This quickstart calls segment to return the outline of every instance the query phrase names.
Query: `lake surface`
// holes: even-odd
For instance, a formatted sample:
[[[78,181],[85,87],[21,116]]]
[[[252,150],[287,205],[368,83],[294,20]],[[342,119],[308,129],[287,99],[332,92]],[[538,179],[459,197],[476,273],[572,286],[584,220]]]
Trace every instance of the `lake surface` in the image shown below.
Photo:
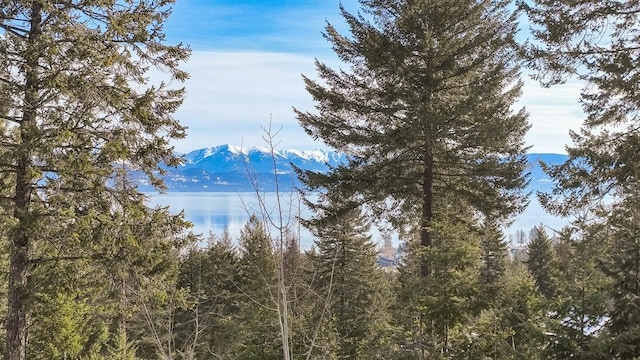
[[[262,193],[259,199],[255,193],[243,192],[175,192],[163,194],[148,194],[150,204],[169,207],[174,214],[184,210],[185,218],[193,224],[193,232],[197,234],[203,234],[205,239],[210,232],[217,234],[221,234],[226,226],[234,239],[239,237],[240,231],[247,222],[251,214],[257,214],[260,218],[268,217],[278,224],[281,217],[283,221],[290,221],[294,222],[297,217],[310,217],[310,211],[305,209],[296,193],[287,193],[281,194],[279,207],[277,194],[272,192]],[[309,232],[296,226],[294,230],[300,233],[301,247],[310,248],[313,238]],[[277,214],[282,213],[282,217]]]
[[[205,238],[209,233],[220,234],[227,226],[233,238],[237,239],[243,226],[248,221],[250,214],[257,213],[260,217],[264,213],[270,214],[273,219],[279,220],[276,193],[263,193],[260,202],[255,193],[221,192],[175,192],[163,194],[148,194],[150,203],[154,205],[169,206],[173,213],[184,211],[186,219],[193,223],[193,233],[203,234]],[[533,199],[525,211],[518,216],[512,226],[504,232],[508,235],[519,229],[526,231],[541,223],[553,229],[559,229],[569,221],[547,215],[537,201]],[[282,218],[294,220],[298,215],[304,218],[311,216],[311,212],[302,205],[297,194],[284,193],[281,197]],[[311,234],[304,229],[299,229],[301,247],[307,250],[312,244],[313,240]],[[373,229],[372,234],[375,243],[380,239],[380,233]],[[261,202],[265,206],[260,206]]]

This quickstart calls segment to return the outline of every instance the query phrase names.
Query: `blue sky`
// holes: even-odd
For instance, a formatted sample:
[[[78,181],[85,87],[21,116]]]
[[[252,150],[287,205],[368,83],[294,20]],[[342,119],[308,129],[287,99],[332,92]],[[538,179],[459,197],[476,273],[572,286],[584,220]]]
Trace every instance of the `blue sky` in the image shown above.
[[[323,148],[323,144],[315,142],[300,128],[295,119],[292,106],[302,110],[313,110],[314,105],[302,82],[301,75],[315,76],[314,58],[336,67],[340,65],[326,40],[322,37],[325,21],[329,21],[339,29],[346,30],[339,12],[339,0],[177,0],[165,29],[168,43],[184,42],[193,50],[191,59],[182,67],[192,75],[185,84],[187,95],[185,102],[175,115],[182,123],[189,127],[187,139],[174,142],[176,150],[182,152],[227,143],[249,147],[264,145],[262,128],[268,126],[271,117],[273,129],[280,131],[276,139],[280,149],[296,148],[301,149]],[[525,88],[520,104],[526,106],[533,126],[526,139],[533,152],[564,152],[564,144],[569,141],[568,130],[580,127],[582,115],[577,101],[581,86],[574,82],[544,90],[534,82],[525,78]],[[342,4],[350,11],[358,11],[357,0],[342,0]]]

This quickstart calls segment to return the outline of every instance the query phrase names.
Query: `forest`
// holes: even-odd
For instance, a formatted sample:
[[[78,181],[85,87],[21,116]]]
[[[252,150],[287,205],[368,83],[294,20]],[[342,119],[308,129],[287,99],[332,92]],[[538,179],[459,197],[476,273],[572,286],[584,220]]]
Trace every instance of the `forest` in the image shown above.
[[[309,136],[346,155],[347,160],[323,173],[297,169],[303,201],[314,215],[299,219],[287,206],[285,191],[275,210],[259,207],[236,239],[225,232],[203,238],[192,233],[183,215],[149,205],[131,177],[133,172],[161,192],[166,167],[182,163],[171,142],[185,137],[188,131],[173,115],[185,98],[184,88],[174,88],[190,76],[179,67],[191,56],[187,44],[167,44],[163,27],[170,15],[174,0],[3,0],[0,7],[0,331],[0,353],[8,360],[43,359],[640,359],[640,135],[640,2],[612,0],[360,0],[356,14],[339,7],[348,31],[342,33],[329,21],[322,33],[343,65],[336,69],[316,59],[316,73],[301,76],[316,109],[293,109],[299,124]],[[531,126],[526,108],[515,108],[522,91],[522,74],[530,74],[547,88],[575,78],[585,84],[578,99],[586,115],[581,127],[572,131],[565,164],[542,166],[554,183],[550,192],[535,194],[548,213],[573,219],[567,227],[550,232],[543,224],[517,236],[527,249],[509,254],[503,230],[528,203],[525,135]],[[379,267],[370,228],[382,225],[399,237],[405,254],[392,272]],[[309,229],[315,240],[312,249],[299,249],[298,227]],[[153,85],[147,76],[151,68],[165,72],[172,81]],[[273,155],[278,143],[269,129],[264,138]]]

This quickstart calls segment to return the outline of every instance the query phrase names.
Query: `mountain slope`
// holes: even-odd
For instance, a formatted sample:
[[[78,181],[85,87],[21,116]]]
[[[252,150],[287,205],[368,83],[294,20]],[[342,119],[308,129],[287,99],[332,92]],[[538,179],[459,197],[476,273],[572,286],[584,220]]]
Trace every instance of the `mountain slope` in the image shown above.
[[[167,174],[164,180],[169,192],[230,192],[253,191],[255,182],[261,191],[274,191],[276,184],[276,172],[281,191],[289,191],[300,184],[293,171],[291,164],[303,169],[323,172],[328,170],[330,166],[336,166],[346,161],[345,154],[322,150],[305,151],[295,150],[285,150],[272,153],[266,148],[246,148],[230,145],[221,145],[213,147],[191,151],[183,156],[185,163],[177,168],[167,168]],[[550,180],[540,169],[539,160],[552,164],[560,164],[567,159],[567,155],[553,154],[530,154],[526,156],[530,164],[531,180],[528,190],[539,191],[549,190]],[[143,181],[139,181],[140,191],[155,191]]]

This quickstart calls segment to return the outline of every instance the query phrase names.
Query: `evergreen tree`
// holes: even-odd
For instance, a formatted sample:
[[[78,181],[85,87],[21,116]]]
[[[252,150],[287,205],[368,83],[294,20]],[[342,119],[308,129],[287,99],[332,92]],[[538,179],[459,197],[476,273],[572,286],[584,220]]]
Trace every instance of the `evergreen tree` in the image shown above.
[[[438,359],[446,357],[461,357],[460,349],[454,337],[465,329],[467,320],[478,314],[479,280],[481,255],[479,231],[471,209],[460,205],[449,204],[439,208],[442,212],[432,227],[434,243],[430,248],[423,248],[419,242],[411,245],[418,248],[412,250],[400,269],[396,319],[401,330],[398,346],[400,353],[411,354],[411,358],[424,359]],[[432,265],[432,275],[428,277],[421,276],[421,266],[426,260]]]
[[[572,239],[569,231],[565,229],[561,233],[559,242],[565,250],[564,259],[558,273],[558,286],[550,315],[548,344],[545,348],[545,353],[548,357],[582,359],[607,359],[611,357],[606,350],[605,342],[608,337],[604,327],[605,320],[608,315],[609,297],[609,283],[598,265],[606,251],[608,244],[597,237],[592,237],[588,233],[579,238]]]
[[[535,281],[528,271],[526,267],[518,262],[509,267],[506,273],[504,287],[499,295],[500,301],[498,310],[501,315],[501,329],[507,329],[510,336],[506,340],[510,347],[509,354],[506,358],[523,359],[543,359],[542,349],[544,344],[543,332],[545,328],[543,299],[537,290]]]
[[[488,308],[483,310],[476,316],[470,316],[458,333],[453,334],[452,341],[456,344],[457,358],[472,359],[512,359],[514,352],[509,341],[513,333],[513,329],[504,323],[503,315],[498,308]]]
[[[342,13],[350,29],[351,37],[342,35],[329,23],[326,28],[326,37],[341,60],[350,66],[350,71],[336,71],[317,61],[319,81],[305,77],[306,88],[316,101],[318,113],[296,111],[298,120],[308,134],[347,154],[350,163],[333,169],[327,175],[308,172],[302,174],[303,181],[312,189],[339,183],[343,194],[371,207],[374,215],[386,217],[399,227],[410,225],[419,228],[422,246],[429,247],[433,241],[430,229],[434,218],[434,200],[446,193],[462,198],[477,211],[500,220],[519,210],[525,200],[520,191],[525,183],[523,173],[526,163],[523,153],[523,137],[528,127],[524,110],[514,114],[511,109],[520,92],[513,36],[516,30],[515,15],[509,11],[509,1],[470,1],[449,0],[427,1],[385,0],[377,1],[361,0],[362,13],[354,16],[341,7]],[[423,275],[430,275],[429,264],[422,264]]]
[[[233,352],[242,340],[237,337],[239,326],[239,313],[238,303],[241,296],[238,286],[238,255],[233,246],[227,230],[221,236],[210,234],[206,248],[193,247],[181,261],[180,271],[176,288],[188,290],[189,300],[185,309],[179,309],[175,316],[175,335],[176,347],[187,358],[196,358],[214,356],[221,358],[229,358],[234,356]]]
[[[316,237],[315,246],[317,250],[309,255],[310,265],[313,272],[313,281],[311,285],[318,297],[317,320],[323,322],[335,336],[335,359],[371,359],[371,346],[368,342],[371,338],[376,309],[374,309],[374,295],[377,285],[382,279],[376,267],[376,253],[368,231],[370,226],[362,213],[351,201],[335,197],[330,193],[322,196],[322,204],[314,206],[316,217],[304,223]]]
[[[185,233],[186,222],[182,219],[182,215],[170,215],[168,208],[148,209],[141,195],[136,202],[129,203],[122,212],[117,212],[101,217],[104,223],[91,229],[95,246],[94,253],[110,255],[98,257],[93,264],[99,276],[93,279],[98,284],[106,283],[106,296],[101,300],[106,309],[106,316],[110,322],[110,336],[106,345],[113,352],[108,358],[125,359],[139,357],[146,353],[150,358],[169,357],[173,350],[170,327],[166,325],[160,330],[151,320],[159,312],[165,314],[168,300],[174,295],[174,286],[179,264],[179,254],[185,247],[193,242],[192,234]]]
[[[92,257],[81,242],[66,243],[67,237],[43,238],[50,228],[69,227],[81,222],[101,223],[100,215],[126,206],[135,189],[116,189],[112,186],[118,171],[136,170],[157,186],[162,185],[157,176],[161,163],[173,165],[178,161],[168,143],[170,139],[184,136],[184,129],[170,116],[181,102],[183,91],[168,89],[165,85],[151,86],[146,79],[146,70],[151,66],[169,71],[173,79],[184,80],[188,76],[176,67],[190,53],[183,46],[165,46],[162,26],[168,15],[172,1],[141,0],[126,2],[38,1],[20,0],[3,2],[0,12],[0,80],[1,88],[0,113],[9,130],[1,134],[0,184],[10,192],[2,201],[2,212],[10,216],[8,235],[9,252],[8,315],[6,322],[6,359],[26,359],[28,306],[36,300],[30,290],[30,269],[37,243],[50,243],[71,253]]]
[[[608,228],[601,231],[605,234],[609,246],[601,263],[602,269],[611,282],[611,308],[609,314],[608,328],[611,334],[611,352],[621,359],[635,359],[640,358],[640,203],[640,197],[627,198],[619,207],[613,209],[609,216],[607,224]]]
[[[546,168],[555,183],[551,194],[541,195],[542,204],[555,214],[576,215],[579,229],[603,241],[609,246],[601,268],[614,284],[611,295],[614,304],[609,324],[613,337],[611,341],[611,358],[631,359],[640,356],[637,325],[639,289],[637,220],[638,182],[640,155],[640,135],[637,111],[640,104],[637,92],[640,76],[637,29],[640,22],[640,5],[635,2],[611,1],[554,1],[540,0],[522,4],[535,28],[533,35],[535,40],[529,48],[528,54],[542,81],[548,84],[558,83],[573,75],[586,83],[580,99],[586,114],[581,130],[571,133],[573,145],[567,147],[569,158],[567,163]]]
[[[528,247],[528,258],[526,262],[527,268],[533,277],[540,292],[545,298],[550,299],[555,295],[557,289],[556,278],[557,274],[556,269],[556,258],[552,242],[544,229],[543,225],[539,225],[535,230],[535,237],[531,238]]]
[[[29,323],[29,330],[30,345],[26,352],[29,359],[78,359],[96,357],[104,350],[104,346],[109,340],[109,321],[103,317],[108,311],[108,306],[97,305],[106,299],[104,284],[100,285],[93,283],[96,279],[95,268],[85,261],[76,261],[66,264],[41,264],[32,274],[42,286],[47,288],[36,292],[36,301],[30,310]]]
[[[234,351],[234,358],[239,359],[282,359],[282,348],[280,334],[278,306],[278,279],[276,260],[270,236],[265,226],[256,215],[252,215],[241,231],[239,242],[240,257],[238,271],[238,289],[241,295],[238,313],[242,325],[238,335],[242,338],[239,348]]]
[[[479,280],[481,288],[481,296],[487,304],[491,303],[496,298],[495,294],[499,292],[503,282],[502,282],[506,269],[508,252],[506,243],[504,240],[504,236],[499,228],[495,223],[489,222],[483,226],[481,233],[481,241],[480,245],[482,253],[481,257],[480,276]]]
[[[162,342],[162,348],[150,333],[162,336],[162,340],[166,340],[165,334],[156,332],[147,320],[147,311],[153,311],[164,306],[162,299],[172,292],[179,250],[191,239],[183,234],[184,222],[179,216],[168,215],[168,209],[149,209],[141,202],[136,205],[130,204],[128,216],[118,212],[100,214],[101,225],[79,222],[72,226],[43,230],[40,234],[43,239],[65,239],[65,245],[82,242],[82,251],[60,247],[59,243],[37,242],[33,254],[29,288],[34,299],[29,311],[29,333],[30,345],[26,356],[31,359],[70,358],[123,358],[134,357],[138,351],[150,354],[158,354],[167,348],[167,344]],[[131,210],[136,209],[140,213],[134,214]]]
[[[545,320],[543,316],[542,300],[537,290],[532,277],[521,263],[515,263],[506,268],[499,293],[494,294],[495,298],[490,307],[483,309],[478,313],[467,312],[463,323],[452,331],[451,338],[452,347],[451,358],[470,359],[540,359],[557,358],[553,356],[547,358],[542,350],[548,345],[544,342]]]
[[[575,241],[572,239],[572,235],[573,231],[570,227],[566,226],[562,228],[555,238],[554,249],[558,263],[557,267],[558,271],[562,274],[567,273],[572,261],[573,257],[575,256],[574,251],[574,245]]]

